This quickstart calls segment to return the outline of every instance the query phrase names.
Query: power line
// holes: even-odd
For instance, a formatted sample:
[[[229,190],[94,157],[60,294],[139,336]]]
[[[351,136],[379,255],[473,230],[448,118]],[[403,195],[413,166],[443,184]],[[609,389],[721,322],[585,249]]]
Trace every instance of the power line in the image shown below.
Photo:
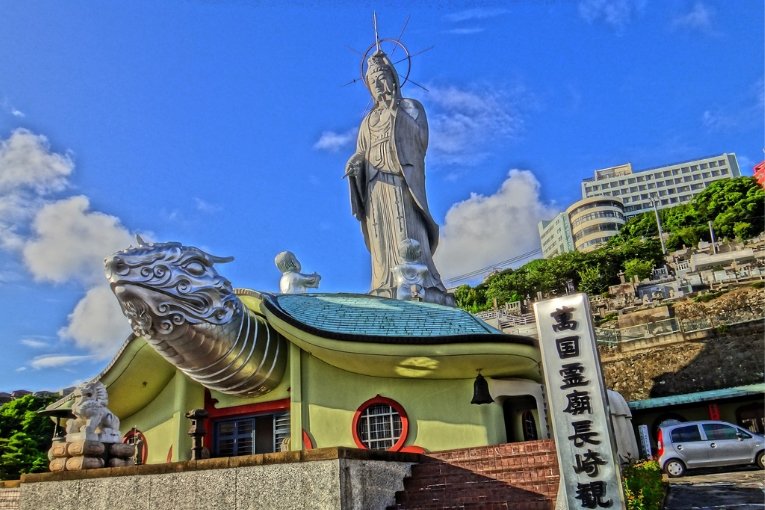
[[[512,264],[532,257],[533,256],[541,254],[541,247],[499,262],[454,277],[445,281],[450,286],[458,282],[470,279],[477,276],[496,270],[503,269]]]

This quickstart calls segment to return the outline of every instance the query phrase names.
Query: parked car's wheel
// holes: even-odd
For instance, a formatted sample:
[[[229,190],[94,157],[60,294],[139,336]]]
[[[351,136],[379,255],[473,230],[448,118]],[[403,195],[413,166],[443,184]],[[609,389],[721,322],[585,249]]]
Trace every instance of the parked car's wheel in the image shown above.
[[[765,469],[765,451],[761,451],[757,454],[755,462],[757,466],[761,469]]]
[[[679,477],[684,474],[686,469],[684,464],[679,460],[673,459],[665,463],[664,470],[669,477]]]

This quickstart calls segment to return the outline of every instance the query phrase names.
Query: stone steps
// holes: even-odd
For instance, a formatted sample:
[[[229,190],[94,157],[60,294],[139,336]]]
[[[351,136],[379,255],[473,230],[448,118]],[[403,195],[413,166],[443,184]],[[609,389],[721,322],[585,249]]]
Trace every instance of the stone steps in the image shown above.
[[[544,440],[438,452],[428,454],[425,461],[412,467],[411,475],[404,480],[404,489],[396,494],[396,503],[390,510],[450,508],[481,509],[553,510],[558,489],[559,475],[554,444],[551,440]]]

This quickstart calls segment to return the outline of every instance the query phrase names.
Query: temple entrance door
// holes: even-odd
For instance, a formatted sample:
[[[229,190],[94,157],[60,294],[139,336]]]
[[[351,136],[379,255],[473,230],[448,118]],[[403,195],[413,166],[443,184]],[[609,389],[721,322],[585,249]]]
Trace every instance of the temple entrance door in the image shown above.
[[[514,442],[535,440],[539,438],[539,434],[535,415],[537,408],[536,399],[530,395],[506,396],[502,401],[503,412],[507,442]]]
[[[499,379],[490,378],[489,383],[490,394],[502,409],[505,433],[505,441],[510,442],[517,442],[550,438],[548,426],[547,408],[544,395],[544,388],[540,383],[526,379],[515,378]]]

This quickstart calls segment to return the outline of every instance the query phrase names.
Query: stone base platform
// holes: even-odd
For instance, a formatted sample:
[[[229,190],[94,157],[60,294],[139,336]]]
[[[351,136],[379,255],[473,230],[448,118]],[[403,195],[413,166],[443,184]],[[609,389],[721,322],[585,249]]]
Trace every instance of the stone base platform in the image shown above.
[[[298,509],[383,509],[395,502],[395,492],[403,489],[403,479],[410,473],[412,464],[422,461],[419,454],[380,452],[347,448],[328,448],[314,450],[209,459],[172,463],[21,475],[20,510],[54,509],[59,510],[116,510],[153,509],[174,510],[206,508],[210,510],[239,508]]]

